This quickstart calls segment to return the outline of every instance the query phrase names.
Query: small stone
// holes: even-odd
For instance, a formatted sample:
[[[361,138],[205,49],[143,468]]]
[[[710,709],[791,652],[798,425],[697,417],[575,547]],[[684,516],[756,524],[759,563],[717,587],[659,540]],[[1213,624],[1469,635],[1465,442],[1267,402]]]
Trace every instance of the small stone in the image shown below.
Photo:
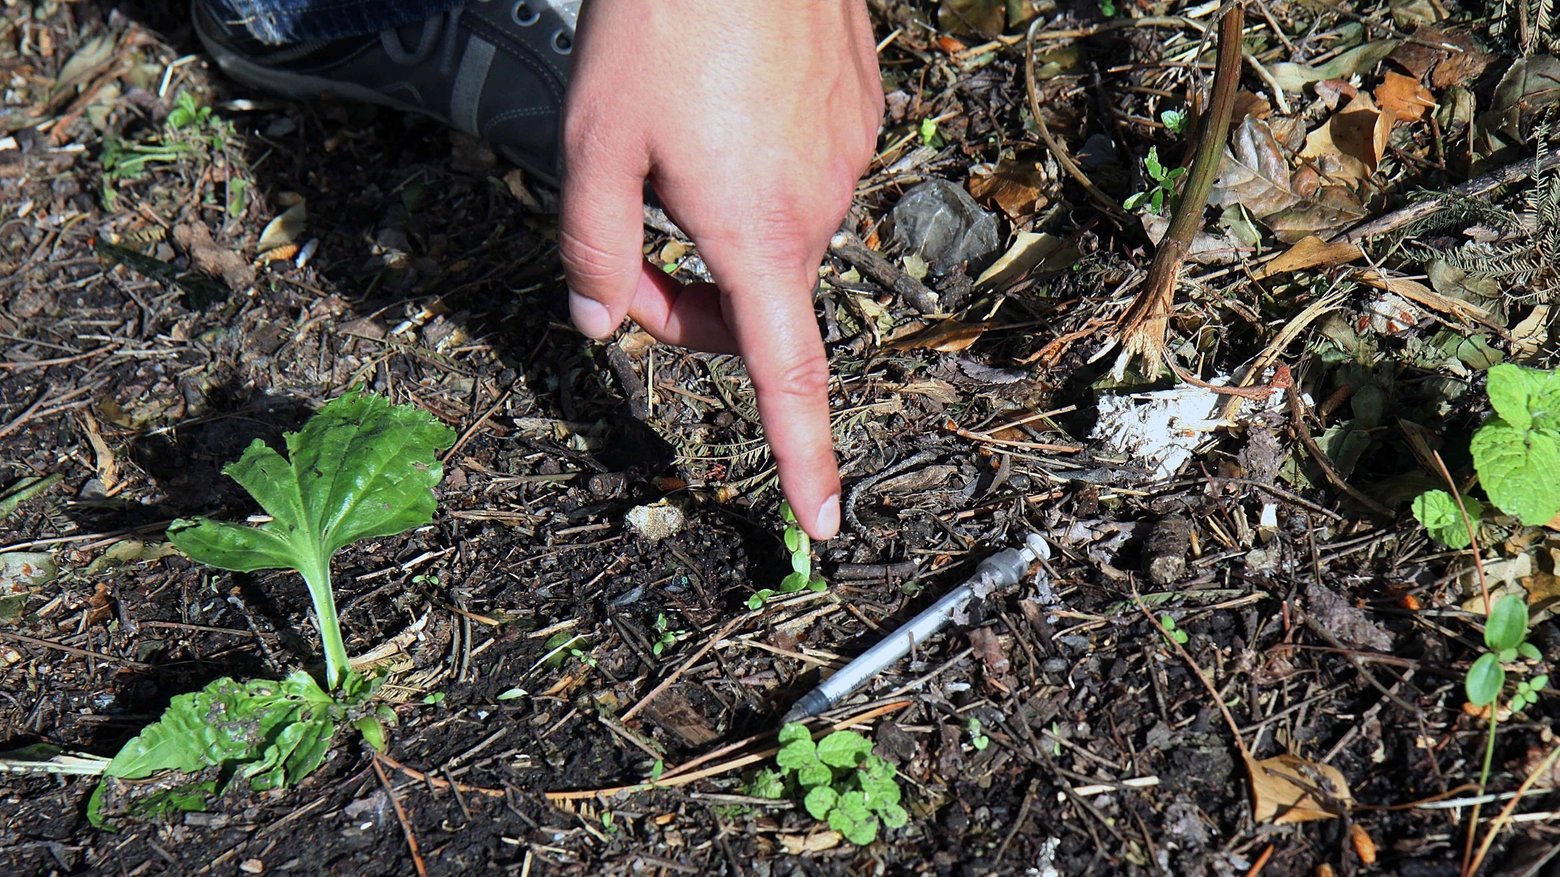
[[[249,858],[240,863],[239,868],[240,871],[247,874],[259,874],[264,872],[264,865],[262,860],[258,858]]]
[[[628,512],[625,521],[629,528],[650,541],[658,541],[680,532],[686,522],[686,517],[681,508],[663,502],[635,507]]]

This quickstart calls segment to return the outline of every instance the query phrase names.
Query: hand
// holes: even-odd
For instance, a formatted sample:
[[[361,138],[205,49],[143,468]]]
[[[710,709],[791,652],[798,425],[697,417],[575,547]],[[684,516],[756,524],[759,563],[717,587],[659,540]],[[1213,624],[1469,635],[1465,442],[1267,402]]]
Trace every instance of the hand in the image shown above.
[[[563,127],[564,166],[560,242],[575,326],[590,337],[606,337],[628,316],[661,341],[704,350],[741,353],[754,385],[761,421],[778,466],[780,485],[804,529],[815,539],[831,538],[839,527],[839,479],[830,437],[827,364],[811,301],[819,264],[874,150],[883,101],[870,22],[860,0],[588,0],[582,9]],[[691,236],[717,284],[681,284],[643,260],[642,189],[647,177],[676,223]]]

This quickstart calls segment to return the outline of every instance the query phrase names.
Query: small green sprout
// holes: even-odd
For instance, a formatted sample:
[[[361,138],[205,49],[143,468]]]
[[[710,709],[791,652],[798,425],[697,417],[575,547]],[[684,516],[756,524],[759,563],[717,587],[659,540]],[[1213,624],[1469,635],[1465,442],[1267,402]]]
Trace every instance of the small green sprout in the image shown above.
[[[977,751],[984,751],[990,744],[990,739],[982,733],[982,723],[978,718],[972,717],[968,720],[967,729],[971,739],[971,743]]]
[[[1183,645],[1189,643],[1189,636],[1187,632],[1178,628],[1174,619],[1169,613],[1161,614],[1159,621],[1162,632],[1166,637],[1176,643]]]
[[[1160,115],[1160,120],[1169,131],[1176,134],[1184,134],[1188,123],[1188,116],[1183,110],[1163,110]]]
[[[754,610],[761,608],[769,597],[779,594],[792,594],[803,590],[824,591],[828,583],[820,576],[815,578],[812,574],[811,544],[809,535],[798,525],[793,511],[787,502],[781,502],[781,512],[787,524],[783,534],[785,546],[790,553],[792,570],[781,582],[777,589],[760,589],[749,598],[748,607]]]
[[[689,634],[687,630],[671,630],[669,621],[664,613],[659,613],[654,628],[657,638],[652,647],[653,654],[659,657],[664,651],[683,639]]]
[[[890,763],[872,753],[872,745],[864,736],[850,731],[834,731],[815,742],[809,729],[801,723],[790,723],[781,728],[776,763],[781,770],[761,770],[747,786],[748,793],[765,798],[799,797],[810,815],[824,821],[854,844],[865,845],[876,841],[880,825],[898,829],[908,822],[908,812],[900,805],[901,791],[895,779],[897,770]]]
[[[1123,204],[1126,209],[1134,210],[1147,202],[1151,213],[1160,214],[1165,211],[1167,206],[1173,212],[1177,197],[1174,182],[1186,173],[1186,167],[1166,168],[1161,162],[1157,154],[1157,147],[1151,147],[1144,163],[1149,176],[1155,185],[1149,190],[1131,195]]]

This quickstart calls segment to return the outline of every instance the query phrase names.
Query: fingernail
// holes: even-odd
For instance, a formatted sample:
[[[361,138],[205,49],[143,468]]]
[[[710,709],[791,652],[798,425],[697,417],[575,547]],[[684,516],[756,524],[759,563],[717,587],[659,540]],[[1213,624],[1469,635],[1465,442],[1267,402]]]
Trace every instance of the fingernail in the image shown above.
[[[825,499],[816,517],[814,533],[825,539],[830,538],[837,533],[840,523],[840,515],[839,494],[835,493]]]
[[[607,307],[570,289],[569,294],[569,303],[572,321],[579,331],[592,338],[601,338],[611,333],[615,327],[612,323]]]

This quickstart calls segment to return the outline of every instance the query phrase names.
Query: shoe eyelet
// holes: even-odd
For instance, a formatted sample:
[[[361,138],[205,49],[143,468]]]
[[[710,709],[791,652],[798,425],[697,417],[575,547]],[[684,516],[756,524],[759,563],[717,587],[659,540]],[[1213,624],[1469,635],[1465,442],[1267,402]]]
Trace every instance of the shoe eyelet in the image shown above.
[[[552,47],[555,52],[562,55],[569,55],[572,50],[572,38],[565,30],[561,29],[554,33],[551,42]]]
[[[512,19],[518,25],[524,27],[532,26],[540,20],[542,13],[531,10],[528,0],[517,0],[512,9]]]

